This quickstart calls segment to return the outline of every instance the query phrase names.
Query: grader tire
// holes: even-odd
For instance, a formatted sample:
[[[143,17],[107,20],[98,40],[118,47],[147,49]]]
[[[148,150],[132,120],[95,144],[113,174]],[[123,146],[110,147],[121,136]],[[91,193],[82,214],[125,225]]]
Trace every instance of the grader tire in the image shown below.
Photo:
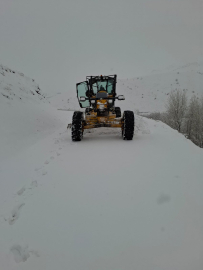
[[[73,115],[72,122],[72,141],[81,141],[83,136],[83,120],[84,120],[83,116],[83,112],[77,111],[75,111]]]
[[[122,136],[124,140],[131,140],[133,139],[134,131],[134,115],[133,111],[124,111],[123,116],[123,123],[122,132]]]

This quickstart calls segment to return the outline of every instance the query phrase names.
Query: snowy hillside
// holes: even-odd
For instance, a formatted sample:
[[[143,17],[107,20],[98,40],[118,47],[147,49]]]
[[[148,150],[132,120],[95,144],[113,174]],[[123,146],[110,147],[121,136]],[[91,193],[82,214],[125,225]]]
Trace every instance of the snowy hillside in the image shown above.
[[[43,137],[54,130],[55,126],[59,127],[60,119],[56,120],[56,114],[53,115],[53,110],[49,104],[45,96],[40,89],[38,85],[34,80],[27,77],[22,73],[10,69],[1,65],[0,68],[0,124],[1,122],[0,131],[1,140],[0,145],[0,160],[4,159],[14,154],[30,145],[35,143],[38,139]]]
[[[26,100],[26,102],[31,100],[36,102],[43,99],[46,101],[45,96],[42,92],[35,80],[27,77],[22,73],[12,70],[10,68],[0,65],[0,93],[1,95],[9,100]]]
[[[165,104],[169,93],[172,90],[178,89],[186,91],[188,98],[189,98],[194,94],[200,97],[203,93],[203,63],[192,63],[179,67],[169,67],[164,70],[158,71],[160,70],[154,71],[150,74],[146,76],[141,77],[137,77],[130,79],[120,79],[118,73],[117,94],[125,94],[126,101],[119,102],[119,101],[116,102],[117,106],[121,106],[122,110],[130,109],[134,111],[138,110],[141,112],[153,112],[158,111],[162,112],[165,111]],[[76,96],[76,92],[71,89],[71,91],[67,90],[67,93],[59,93],[48,100],[54,105],[54,106],[58,108],[69,109],[79,109],[78,102]]]
[[[165,105],[168,95],[171,92],[169,91],[178,89],[183,90],[187,93],[188,99],[194,94],[200,97],[203,95],[203,63],[192,63],[181,67],[177,67],[173,66],[161,71],[153,71],[150,75],[141,77],[137,77],[132,79],[118,80],[117,88],[119,93],[123,92],[128,100],[124,105],[124,109],[128,109],[129,104],[131,109],[135,108],[141,112],[153,112],[158,111],[162,112],[165,111]]]

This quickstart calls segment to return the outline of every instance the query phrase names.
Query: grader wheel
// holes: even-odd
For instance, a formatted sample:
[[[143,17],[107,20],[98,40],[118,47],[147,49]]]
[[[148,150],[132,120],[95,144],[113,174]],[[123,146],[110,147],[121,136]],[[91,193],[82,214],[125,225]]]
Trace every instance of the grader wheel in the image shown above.
[[[122,136],[124,140],[131,140],[133,139],[134,131],[134,113],[131,111],[124,111],[123,116],[123,123],[122,132]]]
[[[84,120],[83,116],[83,112],[77,111],[75,111],[73,115],[72,122],[72,141],[81,141],[83,136],[83,120]]]

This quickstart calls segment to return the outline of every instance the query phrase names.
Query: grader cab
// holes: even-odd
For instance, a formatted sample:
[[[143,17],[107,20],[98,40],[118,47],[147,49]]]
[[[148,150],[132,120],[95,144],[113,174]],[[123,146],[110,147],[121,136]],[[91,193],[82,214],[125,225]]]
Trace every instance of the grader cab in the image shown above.
[[[85,113],[79,111],[75,111],[73,115],[72,124],[72,141],[81,141],[85,129],[89,129],[103,127],[121,128],[122,134],[123,139],[129,140],[133,140],[134,128],[134,113],[131,111],[124,111],[122,117],[120,107],[115,107],[115,100],[123,100],[125,99],[123,95],[116,96],[116,83],[117,75],[102,76],[87,76],[86,81],[82,82],[76,84],[77,95],[79,103],[81,108],[85,108]]]

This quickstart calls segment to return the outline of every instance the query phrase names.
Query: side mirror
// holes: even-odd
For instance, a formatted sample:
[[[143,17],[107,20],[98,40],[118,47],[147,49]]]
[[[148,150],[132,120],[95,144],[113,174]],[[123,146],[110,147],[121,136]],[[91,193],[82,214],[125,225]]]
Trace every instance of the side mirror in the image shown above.
[[[79,99],[81,103],[82,102],[86,101],[86,98],[83,96],[82,95]]]
[[[125,99],[124,95],[119,95],[118,98],[118,100],[125,100]]]

